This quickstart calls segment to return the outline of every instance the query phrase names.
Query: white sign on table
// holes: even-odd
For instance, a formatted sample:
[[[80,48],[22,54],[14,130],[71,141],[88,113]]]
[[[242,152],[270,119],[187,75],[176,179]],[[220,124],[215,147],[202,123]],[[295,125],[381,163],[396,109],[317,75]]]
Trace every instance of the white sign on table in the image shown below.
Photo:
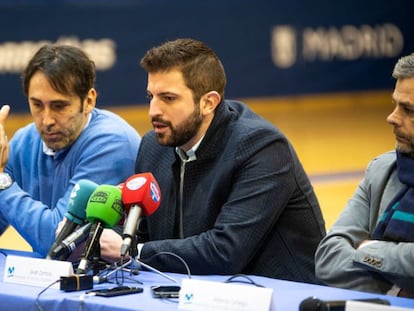
[[[243,284],[231,283],[224,283],[191,279],[183,279],[179,296],[179,310],[204,311],[215,311],[219,310],[238,311],[268,311],[270,308],[273,290],[272,288],[266,288]]]
[[[49,260],[36,258],[8,255],[6,258],[3,280],[5,282],[42,287],[46,287],[60,279],[61,276],[68,276],[74,274],[72,263],[65,261]],[[55,288],[60,288],[59,282],[50,287]]]

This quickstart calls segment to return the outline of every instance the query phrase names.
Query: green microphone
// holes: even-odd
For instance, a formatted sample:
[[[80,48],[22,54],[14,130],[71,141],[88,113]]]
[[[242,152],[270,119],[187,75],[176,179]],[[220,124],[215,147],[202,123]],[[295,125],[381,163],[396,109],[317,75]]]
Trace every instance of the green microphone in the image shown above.
[[[91,223],[102,222],[105,228],[111,228],[118,224],[123,215],[124,209],[122,203],[122,191],[118,187],[111,185],[100,185],[94,191],[89,198],[86,209],[86,216],[87,220]]]
[[[90,260],[95,253],[100,251],[99,246],[99,240],[104,228],[113,228],[121,219],[123,215],[122,192],[118,187],[110,185],[99,185],[89,198],[86,209],[86,219],[92,224],[83,254],[82,254],[80,262],[77,269],[77,274],[83,274],[87,273]]]

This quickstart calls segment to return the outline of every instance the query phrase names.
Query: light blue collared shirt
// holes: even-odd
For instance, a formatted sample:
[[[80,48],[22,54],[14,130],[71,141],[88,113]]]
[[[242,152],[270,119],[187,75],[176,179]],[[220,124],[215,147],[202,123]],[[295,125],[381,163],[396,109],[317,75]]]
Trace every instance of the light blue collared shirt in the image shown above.
[[[204,137],[204,135],[191,149],[186,152],[183,151],[178,147],[175,148],[176,153],[177,153],[182,161],[183,162],[190,162],[196,160],[197,158],[195,153]]]

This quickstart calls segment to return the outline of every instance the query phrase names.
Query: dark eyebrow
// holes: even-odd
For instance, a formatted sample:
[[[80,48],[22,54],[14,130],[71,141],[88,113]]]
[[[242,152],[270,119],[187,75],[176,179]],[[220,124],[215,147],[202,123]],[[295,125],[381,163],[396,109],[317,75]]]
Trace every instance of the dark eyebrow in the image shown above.
[[[414,103],[408,102],[398,102],[398,105],[408,107],[414,107]]]
[[[52,104],[66,104],[70,102],[68,100],[58,99],[57,100],[53,100],[49,102]],[[35,97],[30,97],[29,99],[33,101],[41,102],[43,101]]]
[[[175,93],[171,92],[162,92],[156,95],[160,96],[179,96]]]
[[[69,101],[65,100],[53,100],[49,102],[52,104],[69,104]]]
[[[29,100],[41,102],[42,101],[34,97],[29,97]]]
[[[392,95],[392,99],[391,97],[393,103],[396,104],[402,105],[405,106],[409,106],[414,107],[414,103],[410,102],[403,102],[397,101]]]

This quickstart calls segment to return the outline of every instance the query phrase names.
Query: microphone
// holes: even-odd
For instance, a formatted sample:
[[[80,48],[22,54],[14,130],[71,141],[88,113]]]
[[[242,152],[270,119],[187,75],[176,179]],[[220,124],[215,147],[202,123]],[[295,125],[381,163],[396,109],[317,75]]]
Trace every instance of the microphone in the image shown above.
[[[299,307],[299,311],[344,311],[346,304],[346,300],[329,301],[324,301],[314,297],[305,298],[301,303]],[[387,300],[376,298],[370,299],[350,299],[353,301],[365,302],[370,303],[386,305],[390,305],[389,301]]]
[[[54,242],[50,248],[48,253],[46,259],[56,259],[52,254],[56,252],[56,248],[62,243],[62,241],[72,233],[78,225],[81,225],[85,223],[86,213],[85,209],[89,198],[92,193],[98,186],[97,184],[91,181],[84,179],[77,182],[73,188],[70,195],[67,212],[64,215],[67,219],[61,230],[57,236]]]
[[[85,249],[81,257],[81,260],[77,269],[77,274],[82,274],[86,273],[91,258],[94,252],[99,246],[99,240],[104,228],[112,228],[119,222],[123,214],[123,209],[121,195],[121,191],[118,187],[110,185],[99,185],[91,195],[88,201],[86,209],[86,217],[92,225],[86,242]]]
[[[76,247],[86,240],[88,236],[91,229],[92,223],[87,223],[72,233],[61,242],[52,252],[51,257],[58,260],[66,260]]]
[[[147,172],[147,173],[136,174],[128,178],[125,182],[122,188],[122,202],[128,215],[126,221],[124,222],[123,239],[123,243],[121,247],[121,257],[125,256],[126,252],[130,249],[132,240],[136,233],[138,221],[142,214],[145,216],[151,215],[158,207],[160,203],[161,195],[159,186],[152,173]]]

